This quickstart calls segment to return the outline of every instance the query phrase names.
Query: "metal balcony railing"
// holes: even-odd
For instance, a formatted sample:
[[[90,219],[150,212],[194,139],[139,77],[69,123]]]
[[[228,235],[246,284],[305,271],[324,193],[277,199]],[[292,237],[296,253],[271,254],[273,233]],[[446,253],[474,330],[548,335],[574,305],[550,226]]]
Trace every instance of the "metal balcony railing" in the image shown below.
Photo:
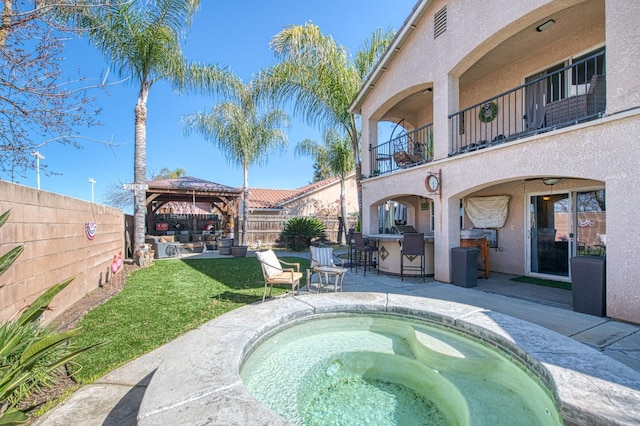
[[[414,130],[403,133],[387,142],[378,145],[374,147],[369,145],[371,172],[370,177],[376,176],[415,166],[433,160],[433,134],[432,123]]]
[[[528,81],[520,86],[471,106],[449,116],[451,135],[449,155],[453,156],[543,132],[569,126],[601,117],[606,108],[606,91],[605,54],[603,50],[588,57]]]

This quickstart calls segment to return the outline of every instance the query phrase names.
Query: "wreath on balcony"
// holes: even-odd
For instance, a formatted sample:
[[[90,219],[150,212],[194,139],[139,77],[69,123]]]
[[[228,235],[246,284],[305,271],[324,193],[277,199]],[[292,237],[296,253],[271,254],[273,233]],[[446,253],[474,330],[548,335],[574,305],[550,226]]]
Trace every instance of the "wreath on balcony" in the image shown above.
[[[480,107],[479,114],[479,120],[484,123],[488,123],[492,121],[496,118],[498,110],[498,105],[494,102],[488,102]]]

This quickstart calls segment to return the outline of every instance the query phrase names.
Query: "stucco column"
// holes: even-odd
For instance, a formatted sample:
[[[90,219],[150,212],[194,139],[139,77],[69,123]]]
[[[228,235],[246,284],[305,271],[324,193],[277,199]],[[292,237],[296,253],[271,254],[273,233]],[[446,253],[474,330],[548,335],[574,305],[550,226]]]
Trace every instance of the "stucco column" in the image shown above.
[[[459,238],[460,234],[459,227],[459,198],[449,199],[442,198],[442,201],[436,197],[434,201],[435,210],[434,245],[434,260],[435,266],[434,273],[434,277],[437,281],[446,282],[451,282],[450,248],[459,246]]]
[[[606,302],[607,316],[629,322],[640,323],[640,295],[637,289],[638,285],[637,264],[637,258],[640,245],[640,235],[636,231],[640,218],[640,210],[636,205],[636,200],[629,192],[629,181],[623,176],[616,176],[606,181],[606,214],[614,225],[610,226],[608,221],[606,229],[606,285],[607,289]]]
[[[450,128],[448,114],[458,111],[459,99],[459,79],[446,74],[438,77],[434,82],[433,98],[434,158],[439,159],[447,158],[449,152]]]
[[[363,207],[361,212],[362,216],[360,219],[361,227],[361,232],[365,235],[372,233],[371,231],[372,225],[372,210],[371,203],[372,198],[370,193],[367,189],[368,184],[365,180],[362,185],[362,203]],[[375,220],[377,221],[377,217]]]
[[[369,176],[371,169],[369,149],[370,146],[377,146],[378,142],[378,123],[376,120],[372,120],[368,118],[365,121],[365,117],[362,117],[362,122],[367,124],[362,126],[361,151],[361,159],[362,169],[361,171],[363,176]]]
[[[607,83],[606,110],[607,114],[623,111],[629,108],[636,107],[640,104],[640,79],[638,79],[638,63],[640,63],[640,43],[638,43],[638,22],[640,22],[640,9],[636,0],[605,1],[606,39],[606,77]]]

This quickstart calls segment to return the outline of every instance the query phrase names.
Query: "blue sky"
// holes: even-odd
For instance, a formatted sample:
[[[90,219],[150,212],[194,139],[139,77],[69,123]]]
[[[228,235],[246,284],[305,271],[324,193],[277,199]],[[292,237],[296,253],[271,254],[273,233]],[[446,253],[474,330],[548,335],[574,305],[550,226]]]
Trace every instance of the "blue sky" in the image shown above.
[[[399,29],[417,0],[396,0],[392,2],[377,0],[325,0],[321,1],[291,0],[217,2],[210,0],[203,0],[184,45],[185,56],[190,60],[229,67],[246,81],[261,69],[274,63],[273,55],[268,46],[270,39],[284,27],[312,21],[326,34],[331,35],[354,54],[369,35],[378,27]],[[42,162],[53,175],[41,172],[41,189],[85,200],[91,200],[90,177],[95,180],[95,201],[100,203],[107,188],[114,183],[133,181],[134,106],[137,99],[137,86],[125,83],[109,88],[108,94],[100,94],[97,103],[102,109],[99,119],[104,125],[83,131],[83,135],[89,140],[114,142],[111,148],[100,142],[83,141],[83,150],[52,144],[38,150],[46,157]],[[242,168],[228,164],[218,149],[197,135],[184,136],[179,121],[184,114],[210,110],[217,100],[201,96],[180,96],[164,83],[157,83],[152,87],[148,103],[147,140],[147,170],[158,172],[164,167],[185,169],[188,175],[235,187],[242,186]],[[252,166],[249,171],[249,187],[292,189],[311,183],[313,174],[313,160],[308,157],[296,158],[293,153],[295,145],[306,138],[320,140],[320,133],[292,116],[292,125],[288,133],[289,145],[285,153],[271,155],[266,166]],[[78,72],[96,81],[107,72],[109,82],[119,81],[119,76],[85,40],[69,40],[63,69],[72,75]],[[36,170],[18,183],[36,187]]]

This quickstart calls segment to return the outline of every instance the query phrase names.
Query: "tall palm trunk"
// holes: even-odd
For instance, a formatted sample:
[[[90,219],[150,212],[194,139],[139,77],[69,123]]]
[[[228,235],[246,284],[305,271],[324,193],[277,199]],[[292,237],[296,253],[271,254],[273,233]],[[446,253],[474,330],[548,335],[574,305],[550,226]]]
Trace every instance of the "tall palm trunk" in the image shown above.
[[[143,186],[146,182],[146,132],[147,110],[147,101],[150,85],[145,81],[141,86],[138,100],[135,109],[135,134],[134,157],[134,184]],[[134,244],[133,251],[134,253],[144,245],[145,239],[146,215],[146,190],[135,190],[134,213]]]
[[[248,176],[248,163],[245,162],[243,169],[244,174],[243,193],[243,200],[242,223],[242,245],[247,245],[247,232],[248,210],[249,197]]]
[[[357,219],[360,223],[362,216],[363,205],[362,196],[362,186],[361,177],[362,173],[360,157],[359,153],[360,149],[359,145],[359,140],[357,134],[357,130],[354,122],[352,122],[350,128],[352,129],[349,133],[351,138],[353,154],[354,158],[355,170],[355,178],[357,199],[358,211],[358,217]],[[352,116],[351,116],[353,121],[353,114]]]

